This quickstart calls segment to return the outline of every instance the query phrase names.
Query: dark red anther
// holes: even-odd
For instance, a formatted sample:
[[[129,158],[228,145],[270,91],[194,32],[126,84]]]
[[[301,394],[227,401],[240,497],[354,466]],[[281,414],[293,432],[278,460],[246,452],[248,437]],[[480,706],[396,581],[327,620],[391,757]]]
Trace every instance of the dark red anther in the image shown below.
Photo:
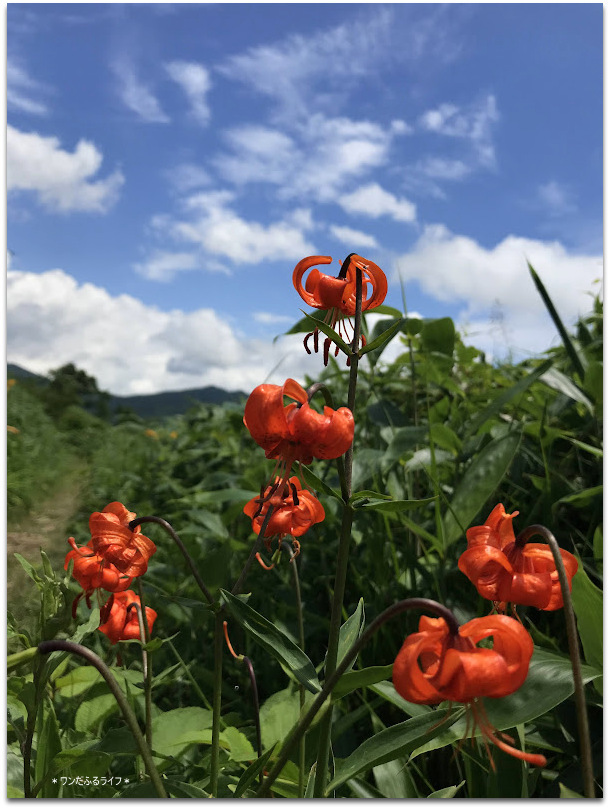
[[[292,495],[293,503],[296,506],[300,505],[299,504],[298,496],[296,487],[294,483],[290,483],[290,487],[292,491]]]

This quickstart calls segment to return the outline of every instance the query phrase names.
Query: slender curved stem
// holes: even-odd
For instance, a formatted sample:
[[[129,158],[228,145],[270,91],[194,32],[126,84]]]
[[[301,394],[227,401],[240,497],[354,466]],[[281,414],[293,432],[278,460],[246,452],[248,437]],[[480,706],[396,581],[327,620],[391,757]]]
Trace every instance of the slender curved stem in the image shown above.
[[[162,780],[155,765],[151,752],[141,732],[134,714],[126,698],[110,670],[96,654],[82,645],[66,640],[42,641],[38,646],[38,651],[43,655],[56,651],[64,651],[79,655],[98,670],[106,682],[117,702],[123,714],[125,720],[138,746],[149,776],[156,790],[159,797],[164,799],[168,797],[163,786]]]
[[[211,761],[210,792],[213,797],[217,797],[219,768],[219,746],[221,705],[223,636],[223,623],[222,610],[218,610],[215,616],[214,645],[213,703],[212,732]]]
[[[410,609],[418,609],[430,611],[445,619],[452,634],[458,631],[459,626],[455,617],[450,610],[434,601],[423,598],[410,598],[397,603],[389,607],[374,620],[347,652],[342,660],[332,674],[327,679],[322,689],[286,740],[275,764],[264,783],[254,797],[258,798],[267,796],[270,788],[284,767],[294,746],[298,743],[305,733],[313,720],[326,701],[342,675],[347,670],[362,648],[381,626],[394,617]]]
[[[344,504],[336,566],[335,582],[331,610],[328,645],[325,668],[325,678],[331,676],[336,668],[343,603],[349,558],[349,549],[353,516],[353,510],[348,501],[352,493],[353,442],[345,454],[344,471]],[[353,413],[355,404],[359,357],[358,353],[361,331],[362,305],[362,270],[356,266],[356,307],[350,369],[347,406]],[[313,797],[322,798],[325,789],[330,748],[332,721],[332,707],[320,722],[320,737]]]
[[[214,605],[214,600],[202,579],[192,558],[178,535],[169,522],[162,518],[155,516],[144,516],[133,520],[129,524],[129,528],[132,530],[139,525],[146,523],[152,523],[160,525],[172,538],[179,548],[188,564],[199,587],[210,605]]]
[[[569,650],[572,666],[574,685],[574,691],[580,747],[581,765],[585,795],[588,798],[595,798],[595,788],[590,737],[585,695],[581,669],[578,635],[570,591],[570,586],[558,543],[551,531],[544,526],[535,524],[527,527],[516,537],[516,545],[522,546],[534,536],[539,535],[543,537],[549,545],[556,565],[563,601]]]

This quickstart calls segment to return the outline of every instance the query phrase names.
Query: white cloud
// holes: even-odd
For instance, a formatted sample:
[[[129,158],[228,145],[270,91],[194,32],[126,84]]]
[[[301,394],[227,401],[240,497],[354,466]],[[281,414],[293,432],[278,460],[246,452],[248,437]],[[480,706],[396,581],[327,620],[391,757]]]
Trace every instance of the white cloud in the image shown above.
[[[312,112],[314,101],[316,109],[333,109],[344,99],[352,83],[375,71],[375,66],[388,57],[393,13],[388,8],[380,8],[355,20],[326,30],[310,33],[306,36],[294,34],[275,44],[253,47],[244,53],[229,57],[218,69],[226,77],[243,82],[275,101],[278,114],[283,119],[303,118]]]
[[[208,70],[203,65],[194,62],[174,61],[165,65],[168,74],[184,91],[189,101],[193,118],[200,124],[205,125],[209,124],[210,112],[206,97],[211,87],[211,83]]]
[[[265,312],[254,312],[253,317],[254,321],[265,325],[290,325],[294,323],[295,318],[291,316]]]
[[[371,183],[356,189],[353,193],[343,195],[336,201],[346,212],[376,218],[386,215],[397,221],[412,222],[416,221],[416,206],[407,199],[397,197],[384,189],[378,183]]]
[[[553,180],[541,185],[537,189],[537,207],[552,217],[561,216],[566,214],[575,212],[576,208],[573,202],[573,197],[572,193],[568,187]]]
[[[178,272],[196,269],[201,262],[195,254],[181,252],[175,253],[163,251],[157,251],[144,262],[134,264],[134,268],[138,274],[149,280],[154,280],[164,282],[170,282]]]
[[[376,248],[379,246],[376,237],[348,227],[336,226],[330,226],[329,230],[334,237],[341,242],[349,247],[367,247]]]
[[[211,182],[210,177],[206,170],[197,164],[187,163],[181,163],[164,173],[165,175],[177,193],[185,193],[197,188],[208,186]]]
[[[419,117],[419,125],[425,131],[452,138],[462,139],[471,145],[478,165],[492,169],[496,165],[495,150],[493,143],[493,126],[500,120],[495,96],[491,94],[486,97],[462,109],[454,104],[446,103],[440,105],[436,108],[425,112]]]
[[[527,265],[528,260],[541,278],[561,317],[568,323],[590,310],[593,282],[602,275],[602,256],[570,255],[560,243],[539,241],[510,235],[491,249],[486,249],[472,239],[452,233],[442,225],[427,226],[411,251],[403,255],[395,262],[396,272],[406,281],[417,281],[426,293],[441,301],[465,304],[460,319],[464,322],[474,321],[479,324],[487,318],[495,323],[495,333],[501,324],[510,346],[527,353],[545,350],[556,338],[556,330],[530,277]]]
[[[7,188],[9,192],[28,191],[36,193],[41,204],[51,210],[63,212],[76,211],[105,212],[115,203],[125,178],[118,169],[103,179],[94,179],[101,166],[103,157],[94,144],[83,139],[78,142],[73,153],[61,148],[59,139],[55,137],[45,137],[33,132],[28,134],[8,125],[7,130]]]
[[[298,259],[305,255],[316,254],[315,248],[303,235],[312,225],[310,212],[301,208],[287,214],[283,219],[266,225],[242,218],[232,209],[233,193],[226,191],[211,191],[194,194],[183,203],[188,215],[177,220],[164,216],[156,217],[153,226],[159,235],[168,234],[177,240],[196,245],[208,255],[228,259],[235,264],[256,264],[264,260]]]
[[[267,340],[245,338],[212,309],[206,308],[187,313],[180,310],[163,311],[128,295],[111,296],[104,288],[90,284],[81,284],[60,269],[39,273],[9,270],[7,286],[7,359],[41,375],[68,362],[72,362],[96,378],[100,387],[117,395],[141,394],[211,385],[248,393],[263,381],[280,384],[289,376],[302,381],[305,373],[316,374],[320,366],[320,357],[305,355],[301,335],[283,337],[274,344]]]
[[[127,57],[121,57],[112,62],[112,69],[119,81],[118,92],[123,103],[143,121],[149,123],[169,123],[170,119],[162,110],[160,103],[150,88],[139,79],[134,66]]]
[[[46,86],[31,78],[22,64],[18,64],[14,59],[8,58],[6,71],[7,93],[7,104],[8,108],[24,113],[40,116],[46,116],[49,112],[47,104],[39,98],[42,94],[48,94],[49,90]]]
[[[387,127],[365,120],[357,120],[345,117],[328,117],[316,112],[305,122],[288,133],[277,128],[256,125],[239,127],[229,131],[226,137],[230,150],[215,159],[215,166],[224,179],[238,186],[256,182],[278,185],[279,193],[283,198],[306,198],[329,203],[345,190],[346,185],[387,164],[390,160],[391,148],[395,138],[408,133],[408,127],[397,120]]]
[[[415,167],[415,170],[425,176],[433,179],[454,181],[463,179],[472,173],[472,167],[467,165],[463,160],[455,159],[448,159],[436,157],[427,157],[418,162]]]

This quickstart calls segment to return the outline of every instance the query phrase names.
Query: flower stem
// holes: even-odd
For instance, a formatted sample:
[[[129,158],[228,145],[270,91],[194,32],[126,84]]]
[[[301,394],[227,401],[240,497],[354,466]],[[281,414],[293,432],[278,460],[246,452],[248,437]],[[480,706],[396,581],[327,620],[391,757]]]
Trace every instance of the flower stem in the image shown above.
[[[291,565],[293,572],[293,578],[294,584],[299,636],[299,648],[304,651],[305,647],[304,625],[300,584],[298,569],[296,560],[296,556],[293,552],[288,542],[285,539],[281,544],[291,555]],[[303,735],[299,743],[298,798],[304,798],[305,780],[305,739]],[[300,713],[302,713],[305,705],[305,687],[300,683],[299,690]]]
[[[322,689],[295,727],[286,740],[275,764],[264,783],[254,797],[258,798],[267,796],[272,785],[286,764],[293,748],[302,738],[313,720],[326,701],[342,675],[349,667],[360,651],[381,626],[394,617],[410,609],[418,609],[430,611],[445,619],[448,624],[450,632],[454,633],[458,627],[456,619],[448,609],[434,601],[423,598],[411,598],[399,602],[389,607],[374,620],[347,652],[334,671],[326,680]]]
[[[141,732],[134,714],[125,696],[121,690],[116,680],[109,669],[101,659],[90,650],[79,644],[64,640],[42,641],[38,646],[38,651],[44,655],[54,651],[64,651],[79,655],[96,668],[105,680],[120,708],[127,724],[138,746],[149,776],[160,798],[166,799],[167,797],[161,778],[156,767],[150,750]]]
[[[353,443],[345,454],[344,472],[345,486],[343,494],[345,499],[341,526],[329,630],[328,646],[325,667],[325,675],[327,679],[333,675],[336,667],[343,603],[349,558],[349,549],[353,516],[353,510],[348,501],[352,493]],[[347,406],[353,413],[355,405],[359,357],[358,353],[361,333],[362,303],[362,270],[356,266],[356,307],[350,369]],[[320,735],[313,798],[322,798],[325,790],[329,757],[333,712],[331,707],[320,722]]]
[[[145,707],[146,717],[146,739],[149,747],[152,751],[152,670],[151,653],[143,649],[142,654],[144,674]],[[150,630],[146,611],[146,607],[141,579],[138,579],[138,591],[141,605],[138,609],[138,616],[141,628],[141,635],[143,635],[143,642],[147,644],[150,640]]]
[[[215,617],[214,642],[214,665],[213,688],[213,708],[212,731],[211,761],[210,790],[212,797],[217,797],[219,768],[219,747],[222,679],[223,631],[223,621],[222,610],[217,610]]]
[[[590,737],[586,704],[580,661],[578,636],[569,583],[559,546],[556,539],[549,529],[541,525],[531,525],[524,529],[516,539],[516,544],[521,546],[534,536],[539,535],[543,537],[549,545],[554,559],[561,589],[564,608],[569,651],[572,665],[577,722],[580,746],[581,764],[585,796],[589,798],[596,798]]]
[[[129,524],[130,531],[139,525],[145,523],[152,523],[160,525],[172,538],[179,548],[188,564],[199,587],[210,605],[214,605],[214,600],[205,584],[201,578],[194,562],[183,543],[169,522],[157,516],[144,516],[133,520]]]

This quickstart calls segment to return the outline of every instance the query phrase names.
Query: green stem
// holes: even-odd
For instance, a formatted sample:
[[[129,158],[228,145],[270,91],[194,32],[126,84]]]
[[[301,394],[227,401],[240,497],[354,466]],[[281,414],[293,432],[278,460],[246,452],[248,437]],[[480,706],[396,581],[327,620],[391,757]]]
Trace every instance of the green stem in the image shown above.
[[[410,609],[420,609],[430,611],[446,620],[450,633],[455,634],[459,631],[459,626],[453,614],[445,607],[432,600],[421,598],[410,598],[397,603],[389,607],[374,620],[347,652],[333,673],[326,680],[322,689],[286,740],[275,763],[266,780],[254,797],[258,798],[267,796],[272,785],[284,767],[294,747],[302,738],[313,720],[326,701],[342,675],[349,667],[360,651],[379,628],[392,618]]]
[[[144,677],[145,709],[146,717],[146,738],[148,745],[151,750],[153,746],[152,741],[152,670],[151,653],[143,649],[142,654]],[[140,624],[141,639],[147,644],[151,639],[142,584],[140,579],[138,579],[138,589],[140,600],[140,605],[138,611],[138,616]]]
[[[177,659],[194,690],[208,710],[212,710],[212,706],[191,673],[187,665],[173,644],[171,640],[166,640],[173,653]]]
[[[214,605],[214,600],[202,579],[192,558],[178,535],[170,524],[162,518],[155,516],[144,516],[133,520],[129,524],[130,531],[139,525],[145,523],[152,523],[160,525],[172,538],[184,556],[199,587],[210,605]]]
[[[99,657],[82,645],[66,640],[42,641],[38,646],[39,653],[44,655],[54,651],[64,651],[79,655],[98,670],[106,682],[117,702],[123,714],[125,720],[138,746],[149,776],[160,798],[168,798],[151,753],[138,725],[137,720],[126,698],[116,680],[109,669]]]
[[[325,678],[332,676],[336,668],[343,603],[349,558],[349,549],[353,516],[353,510],[349,502],[352,490],[353,442],[345,455],[344,471],[345,481],[343,512],[338,551],[330,621],[328,647],[325,666]],[[355,406],[359,356],[358,354],[361,332],[362,304],[362,271],[356,267],[356,306],[352,352],[350,356],[350,369],[347,406],[353,413]],[[320,722],[320,735],[313,798],[319,798],[323,796],[326,784],[331,735],[333,712],[331,707]]]
[[[523,546],[532,536],[541,535],[549,545],[556,565],[563,601],[569,650],[572,666],[574,685],[574,692],[580,748],[581,765],[585,796],[589,798],[596,798],[590,737],[585,695],[581,669],[578,636],[570,590],[570,586],[558,543],[555,537],[544,525],[532,525],[521,531],[516,540],[516,546]]]
[[[217,610],[215,618],[214,641],[213,715],[211,758],[210,792],[213,797],[217,797],[219,769],[219,748],[220,726],[221,702],[222,674],[223,636],[223,619],[221,610]]]
[[[300,583],[296,559],[296,555],[293,553],[289,543],[285,539],[282,544],[292,556],[290,561],[293,572],[299,639],[299,648],[304,651],[305,649],[305,636]],[[303,736],[299,743],[299,761],[298,784],[298,797],[303,799],[305,787],[305,739]],[[299,689],[300,714],[302,714],[305,703],[305,687],[300,683]]]
[[[26,727],[26,734],[22,748],[22,752],[24,763],[24,798],[30,798],[34,797],[31,787],[31,763],[33,736],[35,731],[37,714],[40,702],[40,696],[41,670],[40,659],[35,660],[33,673],[34,695],[34,706],[32,711],[28,711]]]

